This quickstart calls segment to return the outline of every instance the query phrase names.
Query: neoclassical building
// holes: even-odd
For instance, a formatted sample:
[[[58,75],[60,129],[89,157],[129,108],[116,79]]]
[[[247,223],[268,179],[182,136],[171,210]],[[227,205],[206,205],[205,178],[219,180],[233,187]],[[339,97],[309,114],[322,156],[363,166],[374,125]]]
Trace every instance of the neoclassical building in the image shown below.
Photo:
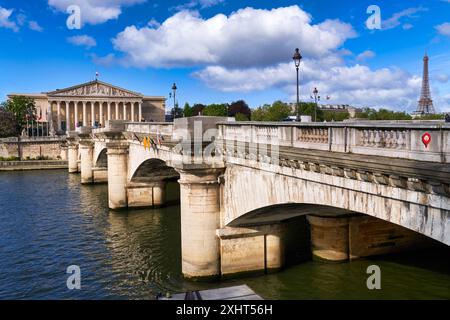
[[[165,104],[166,98],[161,96],[148,96],[112,85],[98,80],[97,80],[63,89],[58,89],[54,91],[37,94],[17,93],[9,94],[8,98],[15,96],[26,96],[34,99],[37,107],[37,118],[39,123],[48,123],[53,131],[62,132],[72,131],[81,126],[92,126],[96,127],[104,126],[107,120],[125,120],[138,122],[143,121],[148,122],[152,121],[157,122],[163,122],[165,119]]]

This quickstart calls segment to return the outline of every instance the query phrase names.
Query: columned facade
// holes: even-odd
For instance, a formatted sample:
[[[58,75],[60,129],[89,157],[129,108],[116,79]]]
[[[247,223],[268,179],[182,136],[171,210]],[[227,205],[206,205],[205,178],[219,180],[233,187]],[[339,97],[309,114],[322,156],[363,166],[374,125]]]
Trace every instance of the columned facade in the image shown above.
[[[84,126],[101,127],[105,126],[107,120],[124,120],[138,122],[142,119],[142,102],[136,101],[129,102],[125,101],[115,101],[101,100],[97,101],[81,100],[49,100],[50,108],[53,106],[57,106],[55,112],[56,116],[57,130],[60,131],[65,128],[66,132],[72,131],[81,125]],[[79,106],[82,106],[82,112],[79,111]],[[137,113],[135,109],[138,105]]]
[[[120,88],[97,80],[92,82],[69,88],[46,93],[48,101],[48,112],[55,133],[74,131],[81,126],[103,127],[110,120],[123,120],[135,122],[140,122],[144,120],[143,116],[143,107],[145,103],[151,103],[150,110],[153,114],[152,108],[160,109],[158,117],[146,119],[145,120],[159,122],[164,121],[164,117],[165,97],[147,97],[142,94]]]
[[[8,99],[17,96],[24,96],[32,98],[36,104],[36,113],[38,120],[35,122],[42,123],[47,123],[47,130],[49,135],[62,134],[77,130],[77,128],[82,126],[89,127],[104,127],[109,120],[123,120],[137,122],[145,121],[150,122],[165,122],[165,97],[159,96],[148,96],[112,85],[98,80],[90,82],[64,89],[59,89],[55,91],[36,94],[19,93],[9,94]],[[41,123],[42,128],[46,126]]]

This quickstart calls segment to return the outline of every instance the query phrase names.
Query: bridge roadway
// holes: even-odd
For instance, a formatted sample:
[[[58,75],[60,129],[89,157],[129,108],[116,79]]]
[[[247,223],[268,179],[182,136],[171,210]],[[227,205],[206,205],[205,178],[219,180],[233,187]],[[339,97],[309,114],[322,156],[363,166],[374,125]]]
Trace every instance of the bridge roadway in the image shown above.
[[[339,261],[430,246],[437,242],[450,246],[450,125],[434,121],[422,122],[285,123],[231,122],[227,118],[193,117],[169,123],[126,123],[122,121],[111,121],[105,128],[92,130],[85,127],[69,134],[69,172],[81,172],[81,183],[108,182],[110,209],[164,205],[166,181],[177,180],[180,185],[182,243],[182,272],[188,278],[206,278],[252,272],[266,272],[283,268],[288,253],[310,246],[313,255],[321,259]],[[431,142],[426,146],[422,141],[423,134],[430,134]],[[151,147],[147,143],[151,138],[154,142]]]

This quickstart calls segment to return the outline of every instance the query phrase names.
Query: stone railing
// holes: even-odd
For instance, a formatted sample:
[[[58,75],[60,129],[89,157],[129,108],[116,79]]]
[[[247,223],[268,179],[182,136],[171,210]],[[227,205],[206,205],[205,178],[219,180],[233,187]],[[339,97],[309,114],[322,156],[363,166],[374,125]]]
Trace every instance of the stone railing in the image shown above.
[[[20,141],[24,143],[31,142],[60,142],[64,141],[67,137],[49,136],[43,136],[41,137],[22,137]],[[17,143],[19,138],[15,137],[10,137],[8,138],[2,138],[0,139],[0,143]]]
[[[450,163],[450,125],[442,122],[424,121],[373,121],[351,122],[315,123],[258,122],[226,122],[213,117],[179,119],[176,123],[157,122],[151,123],[127,122],[121,123],[125,131],[146,134],[153,134],[157,133],[179,139],[183,137],[174,137],[180,133],[193,134],[195,122],[203,121],[203,133],[207,129],[216,128],[218,140],[235,141],[256,144],[276,145],[295,149],[310,150],[315,150],[397,158],[446,163]],[[431,136],[431,142],[426,146],[421,139],[426,132]]]
[[[130,122],[125,124],[125,131],[130,132],[146,134],[156,134],[158,133],[164,135],[171,136],[173,132],[173,123],[163,122],[151,122],[147,123],[137,122]]]
[[[367,155],[371,155],[427,161],[450,163],[450,124],[434,122],[401,122],[367,121],[365,122],[315,123],[271,123],[249,122],[219,123],[219,138],[223,140],[231,140],[262,144],[276,144],[293,148],[340,152]],[[427,147],[421,139],[425,133],[430,133],[431,141]]]

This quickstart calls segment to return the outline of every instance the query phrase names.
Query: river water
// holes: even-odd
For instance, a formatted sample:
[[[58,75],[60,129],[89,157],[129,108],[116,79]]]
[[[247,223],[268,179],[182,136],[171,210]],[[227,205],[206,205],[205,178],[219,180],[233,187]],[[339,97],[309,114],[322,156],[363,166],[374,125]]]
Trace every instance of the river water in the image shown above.
[[[331,264],[311,261],[290,267],[276,274],[210,283],[200,283],[185,281],[181,275],[180,206],[174,205],[162,209],[113,212],[108,209],[107,185],[80,186],[79,175],[68,175],[65,170],[0,173],[0,299],[153,299],[157,292],[175,292],[245,284],[249,285],[255,292],[268,299],[450,299],[450,250],[445,246],[438,250],[368,259],[339,264]],[[382,289],[373,291],[366,289],[367,267],[374,264],[380,266],[382,274]],[[81,267],[81,290],[68,290],[66,284],[67,276],[66,270],[71,264]]]

